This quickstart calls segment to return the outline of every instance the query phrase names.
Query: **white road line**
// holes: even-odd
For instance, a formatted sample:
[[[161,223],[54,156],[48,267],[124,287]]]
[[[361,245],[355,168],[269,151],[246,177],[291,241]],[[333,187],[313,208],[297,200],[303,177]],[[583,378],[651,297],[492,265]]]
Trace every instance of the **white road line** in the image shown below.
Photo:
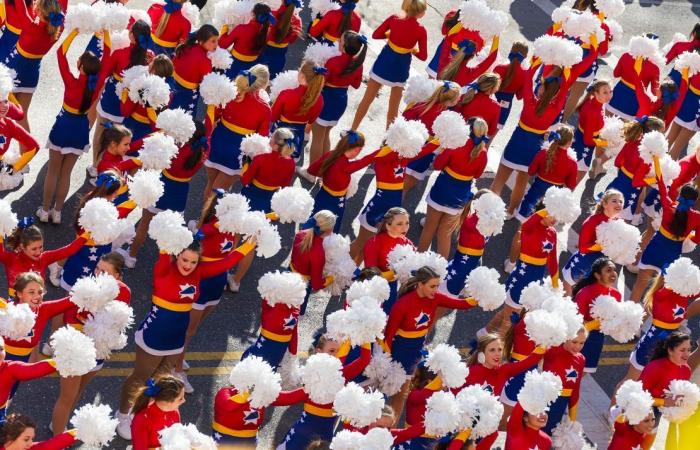
[[[557,5],[552,2],[548,0],[532,0],[532,3],[544,12],[549,16],[551,15],[553,11],[557,8]]]

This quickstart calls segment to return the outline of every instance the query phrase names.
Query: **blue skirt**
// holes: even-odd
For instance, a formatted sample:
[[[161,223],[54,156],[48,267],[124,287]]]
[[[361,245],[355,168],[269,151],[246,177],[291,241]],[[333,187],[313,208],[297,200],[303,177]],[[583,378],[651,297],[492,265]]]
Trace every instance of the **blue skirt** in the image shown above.
[[[582,82],[592,82],[596,77],[599,65],[597,59],[577,78],[577,81]],[[583,49],[582,56],[584,60],[588,55],[590,53],[590,49]]]
[[[304,123],[290,123],[282,121],[276,121],[272,126],[270,132],[274,132],[278,128],[288,128],[294,133],[293,142],[294,151],[292,155],[295,160],[297,161],[303,152],[303,147],[306,124]]]
[[[617,83],[613,89],[613,93],[612,98],[606,106],[607,110],[617,115],[626,120],[633,120],[639,107],[634,89],[628,86],[620,80]]]
[[[15,71],[16,76],[15,78],[16,82],[13,92],[18,93],[33,93],[38,85],[39,78],[41,67],[42,58],[26,58],[18,52],[15,45],[7,58],[5,58],[4,63],[7,67]]]
[[[427,197],[427,204],[434,209],[450,215],[457,215],[461,214],[464,208],[474,195],[471,190],[472,184],[472,180],[460,180],[453,177],[446,172],[442,171],[438,176]]]
[[[648,187],[642,206],[642,211],[650,217],[655,218],[656,214],[661,212],[661,207],[659,195],[658,190],[655,188]]]
[[[189,191],[190,183],[173,180],[161,173],[160,178],[164,186],[164,194],[159,198],[151,212],[169,210],[184,213],[186,206]]]
[[[649,360],[651,354],[659,341],[666,339],[674,330],[662,328],[652,325],[647,331],[639,340],[630,356],[630,364],[638,370],[643,370]]]
[[[204,310],[206,307],[215,306],[219,303],[223,294],[227,278],[227,272],[223,272],[212,277],[203,279],[200,283],[200,294],[197,300],[193,305],[193,309],[200,310]]]
[[[83,277],[92,275],[101,257],[111,251],[111,244],[105,245],[97,245],[93,246],[85,245],[74,254],[68,257],[63,267],[63,271],[60,285],[64,290],[69,291],[78,279]]]
[[[581,352],[585,357],[585,363],[584,372],[589,373],[595,373],[597,370],[599,362],[602,352],[605,335],[598,330],[591,330]]]
[[[253,61],[248,62],[237,59],[236,57],[232,55],[232,63],[230,67],[225,71],[226,76],[233,80],[235,79],[242,70],[248,70],[255,65],[259,63],[257,59]]]
[[[661,231],[657,230],[654,234],[649,243],[642,253],[640,261],[638,265],[639,269],[650,269],[660,273],[664,271],[667,267],[681,255],[683,242],[682,240],[673,240],[663,235]]]
[[[505,303],[511,307],[519,310],[521,307],[519,302],[522,291],[530,282],[544,280],[546,272],[546,264],[540,265],[530,264],[518,259],[514,269],[509,275],[506,281],[507,297]]]
[[[524,385],[526,374],[538,368],[538,364],[535,364],[509,379],[504,386],[501,396],[501,401],[505,404],[511,406],[515,406],[518,394]],[[518,360],[514,358],[511,358],[511,362],[517,362]]]
[[[562,270],[562,279],[572,286],[582,279],[589,275],[593,264],[597,259],[604,256],[602,252],[598,252],[596,251],[584,254],[577,250],[569,259]]]
[[[678,112],[674,120],[677,124],[693,131],[699,131],[700,127],[698,127],[697,120],[700,114],[700,96],[689,87]]]
[[[198,89],[190,89],[183,86],[176,82],[171,84],[173,87],[171,95],[171,101],[168,109],[182,108],[187,112],[194,116],[197,105],[200,97]]]
[[[245,136],[231,130],[220,121],[215,127],[211,136],[211,150],[208,159],[204,164],[208,167],[216,169],[230,176],[240,175],[242,167],[242,154],[240,150],[240,144]]]
[[[265,213],[271,212],[271,198],[276,191],[265,190],[256,186],[252,183],[249,184],[241,189],[241,194],[245,196],[249,201],[251,211],[261,211]]]
[[[231,436],[212,429],[212,435],[214,440],[218,444],[223,448],[250,449],[255,449],[257,444],[257,437],[247,437],[249,438]]]
[[[378,188],[374,195],[363,209],[359,218],[360,223],[368,230],[376,233],[376,228],[383,218],[385,213],[391,208],[401,206],[402,198],[402,190],[387,190]]]
[[[591,146],[586,146],[584,142],[584,136],[580,129],[577,126],[574,132],[574,139],[572,145],[572,147],[575,152],[579,171],[586,171],[590,168],[595,149],[595,145]]]
[[[138,121],[131,116],[124,118],[122,124],[129,129],[132,133],[132,141],[136,141],[144,138],[153,132],[153,130],[150,123],[145,123]]]
[[[293,425],[284,438],[285,450],[306,450],[311,442],[318,440],[330,442],[333,436],[333,431],[336,420],[336,416],[326,417],[318,416],[304,411],[298,421]]]
[[[500,112],[498,124],[499,129],[503,127],[507,121],[509,115],[512,108],[512,104],[515,96],[514,93],[497,92],[495,95],[496,99],[499,103],[500,107]]]
[[[99,102],[97,105],[97,111],[100,116],[116,123],[121,123],[125,120],[121,113],[120,106],[121,102],[116,92],[116,88],[117,80],[113,77],[110,76],[105,83],[103,91]]]
[[[420,436],[409,440],[391,448],[398,450],[432,450],[439,439],[431,437],[424,436]]]
[[[150,311],[144,318],[135,334],[135,343],[143,350],[152,355],[161,356],[176,355],[182,352],[184,348],[186,333],[190,319],[190,311],[175,311],[163,308],[153,304]]]
[[[62,108],[58,115],[50,132],[48,139],[47,147],[52,150],[58,151],[64,154],[73,154],[80,155],[88,151],[90,145],[89,136],[90,128],[87,114],[74,114]]]
[[[679,88],[679,90],[682,82],[682,75],[674,66],[669,73],[668,77],[672,79],[672,80],[676,85]]]
[[[397,335],[395,335],[391,348],[391,355],[394,360],[402,365],[407,375],[412,376],[421,358],[421,351],[423,348],[425,340],[425,336],[417,338],[407,338]]]
[[[472,270],[473,270],[481,265],[481,256],[466,255],[458,250],[449,262],[447,268],[447,274],[445,284],[448,292],[454,296],[458,296],[464,288],[467,279]]]
[[[274,370],[278,369],[289,346],[289,342],[281,342],[266,338],[260,334],[256,341],[246,349],[241,358],[242,360],[250,356],[258,356],[267,362]]]
[[[531,132],[524,130],[519,124],[515,129],[503,152],[502,158],[500,163],[512,169],[523,172],[527,171],[535,156],[539,152],[542,147],[544,135]]]
[[[12,31],[5,25],[2,29],[2,33],[0,36],[0,60],[4,61],[10,54],[14,50],[20,34],[16,34]]]
[[[622,170],[618,169],[617,175],[605,190],[612,189],[616,189],[622,193],[625,200],[625,206],[620,217],[626,220],[631,220],[636,213],[641,188],[637,188],[632,185],[632,179],[625,174]]]
[[[426,69],[426,71],[431,78],[437,78],[437,73],[439,66],[439,62],[440,56],[445,39],[443,38],[438,45]]]
[[[270,74],[269,78],[270,80],[274,79],[277,75],[283,71],[286,63],[286,57],[288,46],[284,47],[277,47],[269,45],[266,45],[258,58],[258,63],[263,64],[267,66]]]
[[[382,304],[382,309],[388,317],[397,299],[398,289],[398,280],[394,280],[388,282],[390,289],[390,294],[388,299]]]
[[[348,93],[348,87],[338,87],[324,86],[322,91],[323,105],[322,111],[316,121],[319,125],[327,127],[335,126],[343,115],[347,107]]]
[[[101,38],[96,35],[93,35],[87,45],[85,51],[88,52],[92,52],[98,59],[102,59],[103,51],[103,43]]]
[[[421,181],[425,179],[429,174],[430,169],[435,157],[435,153],[430,153],[420,158],[416,159],[409,162],[405,170],[406,174],[411,176],[416,179]]]
[[[370,78],[383,85],[394,87],[403,87],[409,76],[410,68],[412,57],[412,53],[396,53],[387,43],[381,51],[374,63],[369,74]]]
[[[316,194],[314,201],[314,206],[312,214],[313,215],[322,210],[326,210],[330,211],[336,215],[336,221],[334,227],[334,233],[339,233],[342,223],[345,207],[345,203],[346,199],[345,196],[336,196],[330,193],[322,186]]]
[[[533,183],[529,187],[515,215],[516,218],[522,223],[535,212],[537,206],[544,197],[547,190],[551,187],[555,185],[544,180],[535,175]]]
[[[555,427],[560,423],[568,409],[570,398],[569,396],[558,396],[556,400],[550,406],[548,412],[548,418],[547,422],[545,426],[542,430],[550,436]]]

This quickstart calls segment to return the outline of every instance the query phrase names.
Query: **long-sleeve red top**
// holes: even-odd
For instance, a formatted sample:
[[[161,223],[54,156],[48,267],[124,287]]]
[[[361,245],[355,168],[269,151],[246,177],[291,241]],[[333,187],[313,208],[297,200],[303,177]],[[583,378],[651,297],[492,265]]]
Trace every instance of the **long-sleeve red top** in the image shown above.
[[[315,176],[321,176],[323,184],[324,188],[340,195],[344,195],[347,191],[351,181],[351,174],[364,168],[371,164],[375,157],[377,152],[371,153],[359,159],[350,160],[343,154],[327,168],[326,172],[322,176],[320,174],[320,169],[323,162],[332,154],[329,152],[309,165],[308,172]]]
[[[180,415],[179,411],[171,411],[165,412],[158,407],[154,400],[145,408],[134,415],[131,425],[132,437],[132,446],[133,450],[148,450],[160,447],[159,436],[160,431],[173,425],[180,422]]]
[[[346,68],[354,58],[346,53],[342,53],[339,55],[331,58],[326,62],[325,66],[328,72],[325,76],[325,86],[334,87],[347,87],[351,86],[356,89],[360,87],[362,80],[362,75],[363,69],[362,65],[349,74],[343,74]]]
[[[426,109],[427,103],[417,103],[410,106],[403,111],[402,116],[408,120],[420,120],[426,127],[432,137],[433,134],[432,127],[435,120],[442,112],[446,110],[445,105],[438,103],[433,104],[432,106]]]
[[[225,105],[224,109],[209,107],[207,111],[206,124],[209,131],[213,128],[213,124],[218,121],[229,129],[239,134],[244,135],[256,133],[264,136],[268,135],[270,130],[271,110],[270,105],[260,97],[259,93],[257,92],[249,92]]]
[[[378,189],[396,190],[402,190],[405,176],[405,167],[412,161],[427,155],[435,151],[439,146],[439,142],[435,139],[425,144],[419,153],[415,156],[411,158],[404,158],[387,146],[382,147],[376,155],[374,162],[374,166],[376,183]]]
[[[620,292],[616,289],[599,283],[595,283],[581,289],[577,294],[573,300],[577,303],[578,311],[583,317],[585,322],[589,322],[593,320],[591,313],[591,308],[599,296],[606,295],[614,297],[617,301],[621,301],[622,297]]]
[[[299,307],[289,305],[282,303],[277,303],[271,306],[264,298],[262,301],[261,326],[261,334],[268,339],[275,340],[279,342],[289,342],[289,350],[292,355],[296,354],[297,350],[298,334],[298,317],[300,313]]]
[[[636,98],[639,106],[636,117],[641,117],[647,115],[656,115],[664,105],[662,96],[660,95],[654,100],[651,99],[644,88],[641,83],[641,78],[635,79],[635,88]],[[667,129],[669,128],[681,107],[688,89],[689,80],[682,78],[677,98],[668,105],[663,119]],[[700,84],[700,77],[696,75],[690,81],[694,81],[695,90]]]
[[[510,357],[518,361],[525,359],[535,350],[536,344],[529,337],[527,333],[527,328],[524,320],[521,319],[514,325],[512,347]]]
[[[313,20],[308,32],[309,35],[317,39],[322,37],[333,42],[337,42],[340,38],[339,30],[344,18],[344,13],[341,9],[337,9],[326,12],[320,19]],[[348,29],[356,32],[360,31],[362,21],[360,16],[355,10],[351,11],[350,25]]]
[[[542,219],[541,211],[529,217],[523,224],[521,230],[521,255],[526,255],[534,259],[542,261],[542,264],[547,264],[549,272],[552,277],[558,276],[558,267],[557,236],[555,227],[546,227],[541,223]]]
[[[111,169],[117,170],[123,173],[127,172],[132,169],[140,167],[141,165],[138,159],[125,156],[121,156],[116,154],[112,154],[105,150],[102,155],[97,167],[98,174]]]
[[[0,364],[0,407],[6,407],[12,389],[15,383],[19,381],[28,381],[48,375],[56,371],[54,360],[49,359],[33,363],[27,363],[16,361],[11,361],[3,360]]]
[[[81,72],[77,78],[73,73],[70,68],[67,58],[67,53],[74,39],[78,34],[78,30],[73,30],[66,38],[62,44],[57,50],[57,56],[59,72],[63,81],[65,86],[63,100],[63,106],[67,111],[75,114],[79,113],[83,95],[88,83],[88,76]],[[96,86],[93,92],[91,104],[98,100],[105,80],[104,73],[100,72],[97,76]],[[110,40],[105,32],[104,47],[102,60],[103,64],[109,57],[110,53]]]
[[[279,152],[273,151],[270,153],[262,154],[254,157],[251,163],[245,166],[241,176],[241,183],[245,186],[252,183],[266,190],[276,190],[281,187],[285,187],[291,185],[295,170],[295,162],[290,156],[282,156]]]
[[[458,251],[465,254],[477,256],[483,254],[486,243],[486,238],[477,230],[478,216],[476,213],[470,213],[464,220],[460,228],[458,244]]]
[[[36,17],[28,11],[26,4],[19,0],[15,5],[19,27],[21,30],[16,46],[17,51],[24,56],[30,59],[39,59],[46,55],[58,38],[48,34],[47,28],[48,24],[40,17]],[[67,0],[58,0],[62,13],[65,13],[67,6]]]
[[[694,179],[700,172],[700,162],[694,151],[680,160],[679,159],[680,173],[673,181],[669,190],[669,196],[672,200],[676,200],[681,187]]]
[[[585,254],[601,250],[601,246],[597,242],[597,235],[596,230],[598,225],[611,219],[603,213],[597,213],[590,216],[583,222],[579,235],[578,244],[578,251],[583,254]]]
[[[459,22],[448,31],[447,31],[443,45],[441,49],[438,66],[438,73],[440,73],[449,63],[454,52],[459,51],[459,43],[465,40],[472,41],[475,45],[475,51],[478,52],[484,47],[484,41],[480,34],[474,30],[463,28],[461,22]]]
[[[583,103],[579,111],[579,118],[578,127],[583,135],[583,141],[585,146],[595,146],[596,144],[595,139],[604,125],[604,119],[605,115],[604,110],[604,105],[597,100],[592,94]]]
[[[233,387],[224,387],[218,391],[215,398],[214,409],[214,422],[213,427],[215,432],[219,426],[238,431],[247,431],[255,434],[262,425],[264,420],[265,408],[256,408],[252,407],[247,399],[247,395],[242,395]]]
[[[505,450],[517,450],[532,449],[536,448],[540,450],[549,450],[552,445],[552,439],[544,431],[535,429],[528,426],[523,423],[524,411],[520,403],[516,403],[507,424]]]
[[[463,299],[440,293],[435,293],[434,298],[422,297],[414,290],[399,298],[393,306],[390,313],[384,333],[387,346],[391,348],[395,336],[407,332],[412,334],[417,333],[425,336],[433,326],[436,319],[436,311],[438,307],[443,307],[455,309],[470,309],[477,305],[473,299]]]
[[[667,358],[660,358],[649,362],[641,372],[639,379],[642,383],[643,389],[649,392],[654,399],[654,406],[663,406],[665,395],[665,390],[667,390],[672,380],[689,380],[691,373],[690,367],[686,364],[678,365],[672,362]]]
[[[193,167],[185,167],[188,160],[193,153],[193,150],[190,144],[186,144],[180,148],[176,156],[171,162],[170,168],[163,170],[163,174],[168,178],[177,181],[186,182],[190,181],[203,165],[207,158],[209,151],[204,151],[198,162]]]
[[[196,89],[201,82],[205,75],[209,74],[212,70],[212,65],[211,60],[207,57],[207,52],[202,45],[196,44],[183,50],[180,55],[175,55],[172,60],[174,68],[173,76],[178,83],[185,87],[192,89]]]
[[[75,253],[86,243],[86,237],[78,237],[68,245],[58,249],[43,251],[37,259],[32,259],[28,256],[20,249],[9,251],[2,245],[0,245],[0,261],[5,267],[8,287],[12,287],[17,277],[20,273],[32,271],[37,273],[43,277],[48,266],[57,261],[67,258]]]
[[[580,395],[580,385],[584,374],[585,358],[584,354],[578,353],[574,354],[560,346],[548,350],[544,357],[543,364],[543,371],[548,371],[558,376],[562,382],[562,393],[559,395],[569,396],[569,401],[568,405],[570,413],[576,409]]]
[[[526,78],[530,72],[523,68],[521,64],[516,64],[511,81],[506,85],[501,84],[499,91],[502,92],[515,94],[517,98],[521,99],[523,93],[522,91],[526,83]],[[501,80],[504,80],[508,70],[510,63],[497,65],[492,71],[496,73],[501,77]]]
[[[289,30],[286,35],[282,38],[280,42],[277,43],[275,31],[279,24],[288,6],[283,2],[277,10],[272,11],[272,13],[275,17],[277,21],[277,25],[269,28],[267,41],[267,45],[278,47],[285,47],[294,42],[298,39],[302,32],[302,22],[297,9],[295,11],[291,18]]]
[[[628,450],[641,449],[647,434],[638,432],[633,426],[628,423],[624,416],[620,416],[615,420],[614,427],[614,432],[607,450]]]
[[[103,61],[101,65],[101,76],[105,78],[105,79],[110,76],[114,77],[117,81],[121,80],[123,71],[129,67],[131,53],[134,48],[136,48],[136,44],[131,44],[127,47],[118,49],[111,52],[107,58],[103,58]],[[147,52],[147,60],[150,60],[153,56],[153,52],[149,49]]]
[[[12,33],[19,35],[21,32],[21,19],[18,15],[17,9],[15,5],[4,2],[2,8],[2,12],[0,12],[0,21],[2,21],[2,25],[9,29]],[[33,7],[26,12],[33,18],[37,15]],[[4,12],[4,15],[1,13]]]
[[[311,246],[308,251],[301,250],[301,244],[308,231],[303,229],[295,235],[292,247],[291,261],[290,265],[294,271],[300,274],[310,282],[312,290],[316,291],[325,288],[325,278],[323,275],[323,271],[325,263],[325,252],[323,246],[323,237],[314,234]]]
[[[32,329],[25,338],[18,340],[13,340],[8,338],[4,338],[6,351],[14,355],[23,356],[29,355],[32,351],[40,342],[46,325],[53,317],[63,313],[76,306],[71,302],[69,296],[61,299],[50,301],[43,301],[35,312],[35,323]]]
[[[3,156],[8,149],[13,139],[17,140],[19,144],[26,147],[25,153],[34,150],[38,150],[39,145],[35,138],[14,120],[7,117],[0,118],[0,151]]]
[[[121,94],[120,103],[120,114],[124,117],[130,117],[139,122],[149,125],[154,132],[156,129],[155,125],[157,118],[157,114],[152,107],[132,101],[128,94],[128,90],[124,89]]]
[[[645,179],[648,173],[651,168],[650,164],[645,163],[642,159],[639,153],[639,149],[640,141],[633,141],[629,142],[626,142],[618,154],[613,164],[620,169],[625,175],[632,179],[632,185],[635,187],[640,188],[647,185]]]
[[[262,49],[256,47],[255,41],[258,34],[262,29],[263,25],[256,20],[252,20],[245,24],[240,24],[235,26],[229,30],[225,27],[219,39],[219,46],[222,48],[228,48],[232,46],[230,52],[237,59],[243,61],[254,61],[259,55]]]
[[[423,61],[427,59],[427,33],[424,27],[418,21],[417,17],[401,17],[397,15],[391,15],[372,33],[372,39],[387,39],[390,46],[397,48],[403,53],[412,53],[419,59]],[[418,47],[417,51],[414,50],[417,45]]]
[[[686,317],[688,305],[693,298],[679,295],[667,287],[664,287],[654,292],[652,299],[652,313],[653,325],[659,325],[670,329],[679,327]]]
[[[577,184],[576,179],[578,169],[576,160],[569,152],[569,147],[558,147],[555,152],[550,168],[547,168],[548,149],[541,149],[535,156],[528,169],[529,175],[538,177],[544,181],[555,185],[568,187],[569,189],[573,190]]]
[[[680,41],[673,44],[669,50],[666,55],[666,63],[669,64],[678,56],[685,52],[690,52],[700,48],[700,38],[697,38],[690,41]]]
[[[486,121],[488,126],[488,136],[494,136],[498,130],[498,125],[500,114],[500,104],[496,99],[481,92],[477,92],[474,97],[470,102],[458,106],[460,107],[459,113],[464,117],[465,121],[475,117],[480,117]]]
[[[635,59],[630,53],[624,53],[620,58],[613,72],[613,76],[618,79],[634,91],[638,77],[644,89],[651,86],[651,92],[658,92],[660,71],[656,65],[648,59],[644,59],[640,73],[638,75],[635,69]]]
[[[173,49],[180,43],[184,42],[187,38],[191,30],[191,23],[184,15],[181,9],[173,12],[169,16],[168,21],[159,37],[155,35],[160,19],[164,13],[164,4],[154,3],[148,8],[147,13],[151,20],[151,37],[155,43],[163,47]]]
[[[687,221],[685,229],[681,235],[677,236],[673,235],[670,231],[673,220],[676,210],[676,206],[669,196],[667,188],[662,177],[658,183],[659,197],[662,209],[662,220],[658,231],[668,238],[678,241],[684,241],[689,235],[696,244],[700,242],[700,212],[693,208],[687,209]]]
[[[460,66],[455,76],[453,81],[457,82],[461,86],[465,86],[477,79],[482,74],[494,63],[498,54],[498,48],[494,47],[487,57],[482,61],[472,67],[465,63]]]
[[[414,247],[413,243],[405,236],[393,237],[385,232],[377,234],[368,240],[365,244],[363,251],[364,267],[376,267],[382,271],[382,275],[390,281],[394,280],[394,274],[389,265],[388,260],[389,253],[398,245],[409,245]]]
[[[504,363],[494,367],[489,368],[479,363],[474,364],[469,367],[469,372],[466,380],[464,386],[479,385],[484,389],[492,393],[497,397],[501,395],[505,383],[511,378],[538,364],[544,354],[544,349],[538,348],[524,359],[516,362],[512,362]],[[456,393],[460,391],[461,387],[452,391]]]
[[[311,124],[317,119],[323,108],[323,98],[320,94],[316,100],[306,112],[301,112],[302,99],[307,89],[306,85],[301,85],[296,88],[282,91],[275,100],[272,106],[271,117],[272,122],[282,120],[280,121],[291,123],[300,123]]]
[[[34,442],[27,450],[62,450],[67,448],[77,442],[74,431],[67,431],[47,440],[39,442]],[[5,447],[1,447],[0,450],[5,450]]]
[[[199,230],[205,235],[201,241],[201,255],[203,261],[219,260],[230,254],[234,249],[235,236],[229,233],[223,232],[219,229],[218,221],[214,220],[203,224]]]
[[[443,171],[455,178],[462,180],[469,180],[479,178],[483,173],[486,167],[488,160],[487,152],[484,148],[472,159],[471,154],[474,145],[470,138],[464,146],[454,149],[447,149],[440,153],[435,159],[433,163],[434,169]]]

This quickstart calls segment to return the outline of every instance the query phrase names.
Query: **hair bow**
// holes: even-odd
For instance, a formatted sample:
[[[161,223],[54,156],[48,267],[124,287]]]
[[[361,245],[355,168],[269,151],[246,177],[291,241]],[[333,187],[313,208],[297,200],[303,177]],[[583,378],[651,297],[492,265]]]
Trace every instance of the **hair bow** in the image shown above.
[[[525,57],[524,55],[518,52],[510,52],[508,55],[508,59],[512,61],[513,59],[517,59],[521,64],[524,61]]]
[[[161,391],[161,387],[158,386],[153,378],[149,378],[148,380],[147,378],[145,385],[146,385],[146,389],[144,390],[144,394],[149,397],[154,397]]]
[[[547,83],[555,81],[561,81],[561,76],[547,76],[549,77],[545,77],[543,81],[545,83]]]
[[[320,75],[325,75],[329,72],[328,71],[325,67],[319,66],[314,66],[313,68],[313,72]]]
[[[591,93],[593,90],[593,84],[589,84],[586,88],[586,92],[588,93]]]
[[[360,137],[359,133],[354,130],[350,129],[345,131],[345,133],[348,139],[348,144],[352,146],[359,142],[360,138]]]
[[[57,27],[63,26],[65,17],[63,13],[61,12],[52,12],[50,13],[49,14],[49,22],[52,26]]]
[[[256,17],[256,21],[262,24],[267,23],[274,25],[277,23],[276,19],[273,14],[268,12],[269,13],[259,14]]]
[[[368,39],[365,35],[361,34],[358,34],[358,40],[362,43],[366,45],[368,43]]]
[[[319,226],[315,217],[311,217],[303,224],[301,228],[304,229],[313,229],[313,231],[315,235],[319,235],[321,234],[321,230]]]
[[[219,200],[225,196],[226,192],[223,188],[215,188],[217,189],[213,189],[213,192]]]
[[[475,91],[477,91],[479,90],[479,86],[478,82],[472,82],[466,86],[467,89],[471,89]]]
[[[653,40],[657,40],[659,39],[658,35],[654,34],[655,33],[647,32],[649,33],[645,33],[645,37],[646,37]]]
[[[474,42],[470,40],[466,39],[465,39],[458,44],[458,46],[463,53],[468,56],[470,56],[474,54],[476,50],[476,46]]]
[[[193,31],[189,33],[188,34],[187,40],[190,41],[196,41],[197,39],[197,35],[196,31]]]
[[[285,5],[290,6],[290,5],[294,5],[297,8],[302,8],[302,4],[300,0],[285,0]]]
[[[420,352],[420,356],[418,362],[417,367],[421,368],[425,368],[426,366],[429,354],[427,350],[423,348]]]
[[[516,312],[512,312],[514,313],[511,313],[510,318],[511,323],[514,325],[520,322],[521,318],[520,314]]]
[[[245,69],[247,70],[242,70],[237,74],[240,76],[245,76],[247,79],[249,87],[250,86],[254,84],[257,79],[256,75],[251,72],[252,71]]]
[[[91,74],[87,76],[87,87],[90,91],[94,91],[95,90],[97,86],[98,76],[97,74]]]
[[[635,119],[636,122],[642,125],[644,125],[647,121],[649,117],[648,115],[644,115],[640,117]]]
[[[352,0],[347,0],[347,1],[341,4],[341,8],[340,8],[343,13],[348,13],[353,11],[356,7],[356,3]]]
[[[110,129],[114,128],[114,123],[109,121],[108,121],[101,124],[105,129]]]
[[[202,136],[192,141],[191,146],[192,149],[197,149],[202,148],[205,150],[209,149],[208,148],[208,141],[206,136]]]
[[[203,231],[202,230],[198,230],[194,233],[193,234],[193,240],[197,242],[199,242],[204,239],[205,235]]]
[[[295,139],[293,136],[292,138],[288,138],[284,139],[284,144],[291,148],[294,148],[295,143]]]
[[[137,36],[137,43],[140,48],[147,49],[149,46],[151,42],[151,38],[149,34],[141,34]]]
[[[679,96],[679,92],[675,90],[666,89],[662,89],[661,95],[663,103],[664,104],[669,104],[677,100]]]
[[[352,281],[357,281],[357,280],[360,276],[362,273],[362,271],[359,267],[355,269],[352,276]]]
[[[450,81],[448,80],[444,80],[442,84],[442,90],[446,92],[447,91],[451,89],[452,85]]]
[[[561,140],[561,134],[556,131],[552,131],[551,133],[550,131],[548,138],[548,142],[552,142]]]
[[[105,189],[110,189],[115,183],[119,183],[119,179],[115,177],[112,173],[108,172],[104,172],[99,174],[95,182],[96,187],[105,187]]]
[[[31,217],[26,216],[19,219],[19,220],[17,225],[19,229],[23,230],[33,225],[35,220]]]
[[[478,342],[476,338],[472,338],[468,344],[469,348],[470,346],[471,352],[477,351],[476,350],[478,347]]]
[[[678,199],[678,203],[676,207],[677,211],[683,212],[687,211],[694,205],[695,201],[684,197],[679,197]]]
[[[173,0],[165,0],[164,11],[169,14],[171,14],[181,9],[183,5],[182,3],[178,3]]]
[[[483,143],[488,143],[490,139],[489,138],[486,134],[483,135],[479,137],[473,134],[473,132],[470,132],[470,138],[475,146],[476,146],[480,145],[483,141]]]

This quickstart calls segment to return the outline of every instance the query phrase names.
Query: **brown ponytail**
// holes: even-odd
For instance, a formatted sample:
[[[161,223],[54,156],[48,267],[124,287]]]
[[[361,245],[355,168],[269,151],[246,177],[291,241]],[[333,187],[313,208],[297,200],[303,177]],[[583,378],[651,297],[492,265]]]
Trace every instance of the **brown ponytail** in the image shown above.
[[[291,23],[295,13],[295,4],[292,2],[286,3],[288,2],[283,1],[284,10],[278,19],[278,21],[274,28],[274,39],[276,43],[281,43],[285,39],[288,34],[291,27]]]
[[[476,53],[476,44],[470,40],[465,40],[459,43],[459,48],[456,53],[452,56],[451,60],[439,75],[438,78],[442,80],[454,80],[461,66],[473,58]]]
[[[365,142],[365,138],[363,133],[352,130],[347,130],[349,131],[344,133],[329,156],[321,163],[319,170],[319,176],[323,176],[326,172],[344,153],[352,148],[364,147]],[[352,144],[350,144],[350,140],[354,140]]]
[[[154,33],[156,37],[160,37],[165,30],[169,21],[170,13],[165,12],[165,10],[160,18]],[[176,3],[182,4],[187,0],[172,0]]]
[[[350,29],[352,16],[354,10],[357,2],[357,0],[343,0],[345,1],[340,1],[341,5],[341,9],[343,13],[343,17],[340,24],[339,29],[339,35]]]
[[[477,92],[480,92],[485,94],[497,91],[499,89],[501,82],[500,76],[496,73],[492,72],[485,72],[477,78],[476,82],[467,86],[469,88],[463,96],[461,104],[468,104],[473,100]]]
[[[397,294],[397,299],[407,294],[416,290],[419,284],[425,284],[432,280],[438,278],[439,280],[440,276],[433,268],[428,266],[424,266],[415,271],[415,274],[404,283],[402,285]]]
[[[367,38],[351,30],[343,32],[342,38],[344,44],[343,51],[354,58],[351,60],[341,73],[342,76],[350,75],[358,69],[361,68],[365,60],[368,47],[367,42]]]
[[[563,70],[559,66],[552,68],[552,70],[542,83],[543,92],[539,97],[535,110],[536,116],[541,116],[545,109],[549,106],[560,91]]]
[[[472,139],[475,138],[482,138],[488,134],[488,125],[486,121],[480,117],[476,117],[470,120],[471,134]],[[474,145],[470,154],[470,159],[473,159],[477,157],[479,153],[483,150],[486,144],[486,140],[481,140],[478,144]]]
[[[261,28],[256,35],[253,48],[256,52],[260,52],[266,45],[271,16],[271,10],[269,6],[263,3],[256,3],[253,9],[254,20],[261,24]]]
[[[133,398],[132,414],[136,414],[147,407],[151,400],[169,402],[175,401],[184,389],[183,383],[178,379],[171,375],[165,375],[156,379],[149,379],[146,385],[140,387],[136,392]],[[152,383],[152,386],[147,385]]]
[[[444,80],[442,84],[438,86],[428,100],[421,104],[416,105],[421,108],[420,117],[437,104],[444,106],[457,100],[461,94],[461,87],[455,82]]]
[[[245,75],[239,75],[235,78],[234,82],[237,88],[238,95],[235,101],[241,102],[247,93],[252,92],[256,92],[261,89],[265,89],[268,85],[270,76],[268,66],[261,64],[257,64],[248,69],[252,76],[250,79]]]
[[[649,116],[642,119],[636,119],[626,123],[623,127],[623,135],[626,142],[635,142],[641,139],[645,133],[652,131],[665,132],[665,122],[658,118],[653,116]]]
[[[306,91],[303,95],[301,100],[300,113],[305,114],[315,103],[318,99],[324,86],[325,78],[323,73],[317,73],[313,62],[307,61],[301,65],[300,72],[304,77],[306,81]]]
[[[555,155],[560,147],[565,147],[570,145],[573,139],[573,128],[567,125],[560,125],[555,132],[559,135],[559,137],[551,141],[547,150],[547,154],[545,164],[545,170],[548,172],[552,170]]]
[[[36,9],[46,23],[46,30],[48,35],[54,40],[58,40],[63,26],[56,26],[51,24],[49,15],[59,13],[64,14],[58,1],[54,0],[38,0]]]

